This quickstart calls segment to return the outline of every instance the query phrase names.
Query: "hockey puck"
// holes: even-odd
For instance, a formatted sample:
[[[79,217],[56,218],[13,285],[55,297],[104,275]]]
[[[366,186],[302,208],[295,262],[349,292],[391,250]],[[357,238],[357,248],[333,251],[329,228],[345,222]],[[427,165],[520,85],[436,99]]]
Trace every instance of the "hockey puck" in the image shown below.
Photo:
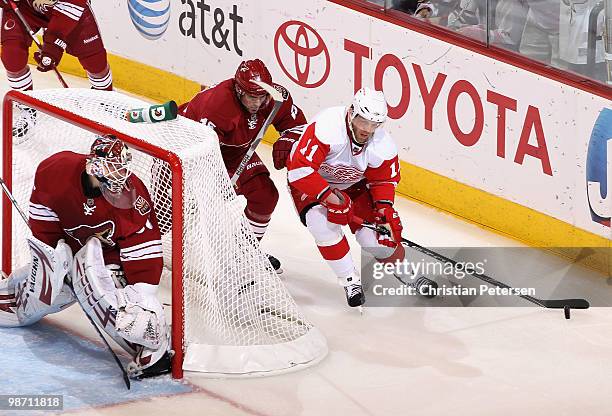
[[[428,299],[433,298],[437,296],[437,292],[438,284],[434,281],[424,276],[420,276],[415,283],[415,287],[416,287],[419,294]]]
[[[565,305],[564,307],[564,311],[565,319],[570,319],[571,315],[571,309],[569,305]]]

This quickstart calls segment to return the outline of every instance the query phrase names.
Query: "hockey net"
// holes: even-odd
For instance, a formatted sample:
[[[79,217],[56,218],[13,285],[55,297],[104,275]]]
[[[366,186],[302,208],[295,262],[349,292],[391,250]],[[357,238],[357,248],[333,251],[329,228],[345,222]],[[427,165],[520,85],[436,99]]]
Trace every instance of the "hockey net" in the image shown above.
[[[123,118],[129,109],[148,107],[150,103],[115,92],[104,92],[85,89],[36,90],[27,94],[9,92],[5,98],[3,114],[3,176],[22,210],[27,210],[36,167],[44,159],[64,149],[87,154],[96,134],[114,133],[132,149],[133,172],[146,184],[152,197],[161,231],[164,250],[164,279],[171,288],[172,342],[174,351],[173,377],[182,377],[182,370],[198,371],[214,376],[243,376],[272,374],[298,369],[318,362],[327,352],[326,339],[301,313],[260,249],[243,214],[244,206],[231,185],[222,160],[216,135],[208,126],[179,116],[176,120],[153,123],[130,123]],[[30,261],[25,239],[30,232],[21,219],[11,217],[11,205],[5,197],[3,201],[3,270],[7,272]],[[35,113],[24,108],[35,108]]]

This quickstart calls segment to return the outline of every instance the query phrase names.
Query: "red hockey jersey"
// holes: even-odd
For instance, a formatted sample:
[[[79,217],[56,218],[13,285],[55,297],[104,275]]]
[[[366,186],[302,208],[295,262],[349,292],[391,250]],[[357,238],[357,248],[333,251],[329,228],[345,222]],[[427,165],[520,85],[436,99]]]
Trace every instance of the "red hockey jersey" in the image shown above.
[[[44,27],[59,38],[65,41],[85,12],[86,13],[91,13],[89,0],[19,0],[15,2],[19,9],[30,26],[35,30],[40,27]],[[11,8],[2,1],[0,1],[1,7],[10,9]]]
[[[130,181],[136,192],[136,199],[131,209],[121,209],[114,207],[101,196],[86,196],[83,186],[86,155],[65,151],[56,154],[41,162],[37,169],[29,209],[30,224],[34,237],[53,247],[63,238],[75,253],[85,244],[88,238],[95,235],[101,240],[106,264],[118,264],[122,266],[129,284],[141,282],[158,285],[163,265],[161,238],[154,210],[148,191],[144,185],[135,175],[131,176]]]
[[[251,115],[243,107],[236,95],[233,78],[222,82],[211,88],[198,93],[183,109],[181,114],[188,118],[208,125],[214,129],[219,137],[222,155],[229,173],[232,174],[238,166],[273,108],[272,99],[255,114]],[[285,88],[277,84],[272,84],[283,96],[285,100],[272,122],[275,128],[280,132],[306,123],[305,117],[301,109],[294,105],[290,94]]]

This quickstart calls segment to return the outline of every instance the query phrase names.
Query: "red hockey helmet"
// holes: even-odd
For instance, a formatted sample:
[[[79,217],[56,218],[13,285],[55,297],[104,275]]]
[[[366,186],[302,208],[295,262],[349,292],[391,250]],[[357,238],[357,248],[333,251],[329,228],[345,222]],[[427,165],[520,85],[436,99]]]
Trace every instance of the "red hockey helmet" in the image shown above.
[[[264,63],[258,59],[243,61],[239,66],[234,77],[236,90],[239,95],[246,93],[255,96],[262,96],[266,94],[266,91],[251,81],[261,81],[268,84],[272,84],[272,78],[270,73]]]

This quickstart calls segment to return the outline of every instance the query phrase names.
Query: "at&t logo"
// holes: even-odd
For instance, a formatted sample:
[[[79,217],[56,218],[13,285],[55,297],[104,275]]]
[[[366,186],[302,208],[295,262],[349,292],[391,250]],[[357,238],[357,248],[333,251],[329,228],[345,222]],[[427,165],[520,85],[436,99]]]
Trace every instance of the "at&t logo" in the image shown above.
[[[286,75],[297,84],[305,88],[316,88],[323,84],[327,79],[330,73],[330,54],[321,36],[308,24],[298,21],[289,21],[282,24],[275,33],[274,45],[276,57],[281,68]]]
[[[590,211],[593,221],[597,222],[606,226],[610,227],[610,218],[612,214],[612,109],[603,109],[594,125],[589,143],[588,150],[586,170],[587,180],[587,192]]]
[[[159,39],[167,30],[170,18],[170,0],[128,0],[128,6],[130,17],[135,27],[141,35],[148,39],[153,40]]]

